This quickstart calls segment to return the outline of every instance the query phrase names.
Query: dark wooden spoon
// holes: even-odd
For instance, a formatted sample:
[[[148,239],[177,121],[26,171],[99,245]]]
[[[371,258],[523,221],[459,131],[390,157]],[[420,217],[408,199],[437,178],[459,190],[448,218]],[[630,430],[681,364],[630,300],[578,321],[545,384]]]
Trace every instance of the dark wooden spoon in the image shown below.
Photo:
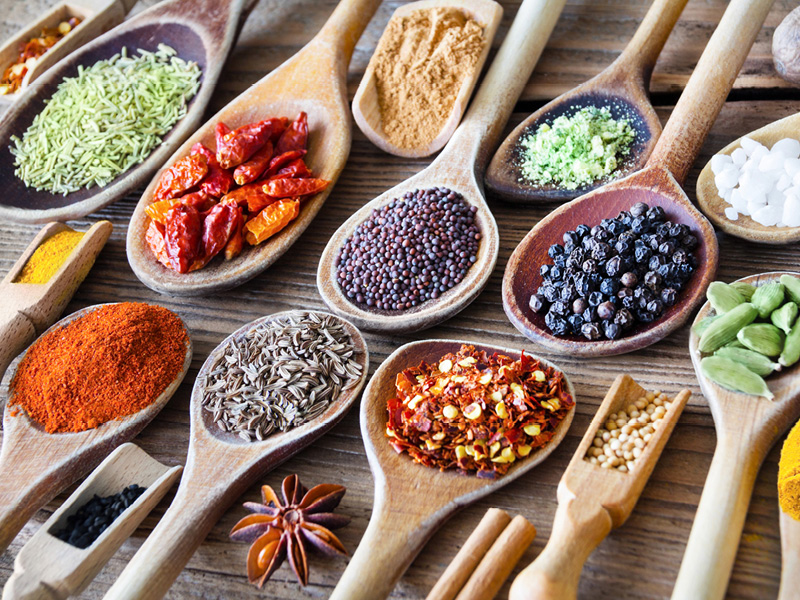
[[[718,243],[712,226],[688,199],[681,185],[700,149],[774,0],[732,0],[708,44],[670,118],[645,168],[639,172],[595,190],[560,207],[537,224],[520,243],[510,258],[504,274],[502,292],[504,309],[512,324],[528,338],[555,352],[583,356],[599,356],[621,354],[653,344],[682,325],[704,298],[705,290],[714,277],[718,261]],[[635,334],[613,341],[588,341],[581,337],[556,337],[546,329],[543,314],[534,313],[529,306],[529,299],[541,282],[538,268],[549,261],[547,252],[550,245],[562,242],[562,234],[583,223],[593,226],[605,218],[614,217],[638,202],[662,207],[671,221],[688,225],[700,243],[695,251],[698,267],[678,301],[657,320],[636,330]]]
[[[642,168],[649,157],[661,132],[661,124],[648,96],[649,81],[657,58],[688,0],[655,0],[630,42],[623,52],[610,66],[588,81],[553,100],[532,114],[516,127],[499,147],[488,167],[485,180],[487,188],[511,202],[529,203],[570,200],[605,183],[601,180],[574,190],[569,190],[553,184],[539,185],[529,181],[520,172],[520,141],[545,123],[551,123],[556,118],[563,115],[571,116],[581,109],[592,106],[608,108],[615,119],[623,118],[629,121],[635,132],[635,137],[629,154],[613,178],[619,179]]]
[[[244,17],[258,0],[169,0],[160,3],[126,21],[72,53],[52,67],[24,92],[0,122],[0,179],[4,184],[4,193],[0,203],[0,219],[23,223],[38,223],[81,218],[114,202],[136,187],[141,186],[199,124]],[[126,47],[131,55],[137,48],[154,52],[161,43],[171,46],[183,60],[198,62],[202,72],[200,89],[188,105],[187,114],[164,136],[162,141],[142,163],[119,175],[105,187],[84,189],[65,195],[55,194],[26,187],[22,180],[14,175],[14,159],[9,150],[10,136],[22,136],[64,78],[77,76],[79,66],[90,66],[100,60],[107,59]]]

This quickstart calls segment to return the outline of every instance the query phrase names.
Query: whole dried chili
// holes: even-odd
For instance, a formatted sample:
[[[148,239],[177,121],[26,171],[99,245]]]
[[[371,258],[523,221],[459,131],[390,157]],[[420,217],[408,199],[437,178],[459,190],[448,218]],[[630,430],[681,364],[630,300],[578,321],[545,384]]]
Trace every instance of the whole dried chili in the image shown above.
[[[234,179],[228,170],[224,169],[220,166],[214,153],[200,142],[192,146],[191,154],[196,154],[205,156],[208,167],[208,174],[202,181],[200,185],[200,190],[204,192],[209,196],[215,198],[221,198],[230,190],[234,183]]]
[[[103,423],[138,412],[153,403],[176,378],[182,370],[189,338],[181,320],[172,312],[164,308],[141,303],[120,303],[100,307],[62,327],[55,329],[43,336],[27,351],[10,385],[12,416],[17,416],[20,407],[49,433],[81,431],[97,427]]]
[[[299,210],[299,201],[287,199],[283,199],[272,204],[263,209],[256,218],[250,220],[245,224],[246,236],[247,241],[253,245],[259,244],[268,238],[282,230],[290,221],[297,217]]]
[[[180,273],[187,273],[192,264],[200,255],[202,247],[203,227],[199,212],[192,206],[180,204],[167,211],[165,230],[166,250],[169,257],[171,268]]]
[[[456,354],[446,354],[435,366],[425,363],[406,369],[397,375],[396,384],[397,397],[387,401],[388,417],[386,433],[389,442],[398,453],[408,452],[415,462],[443,470],[453,468],[463,472],[477,471],[477,476],[492,478],[506,473],[512,463],[529,455],[533,449],[544,447],[552,438],[557,428],[575,402],[568,392],[562,373],[523,353],[518,361],[499,354],[489,356],[465,344]]]
[[[162,173],[153,196],[156,201],[174,198],[180,196],[186,191],[199,183],[208,173],[208,165],[205,156],[193,154],[178,161]]]
[[[283,198],[308,195],[319,193],[325,189],[329,183],[327,180],[310,178],[304,179],[283,178],[279,179],[271,179],[264,184],[263,190],[267,195],[278,198]]]
[[[306,150],[292,150],[273,157],[265,174],[265,177],[269,179],[280,169],[291,162],[301,158],[306,154]]]
[[[236,167],[246,161],[269,141],[273,131],[273,127],[278,126],[280,119],[267,119],[259,122],[245,125],[233,131],[229,130],[221,135],[217,135],[217,142],[216,155],[220,166],[227,169]]]
[[[284,167],[278,170],[270,179],[295,178],[306,178],[311,177],[311,172],[302,159],[296,159]]]
[[[303,150],[307,149],[308,129],[307,113],[301,112],[296,120],[284,131],[279,140],[276,147],[275,154],[278,155],[294,150]]]
[[[265,145],[253,155],[250,159],[236,167],[233,176],[234,180],[238,185],[242,186],[254,181],[260,177],[269,166],[273,153],[273,146],[271,141],[267,141]]]

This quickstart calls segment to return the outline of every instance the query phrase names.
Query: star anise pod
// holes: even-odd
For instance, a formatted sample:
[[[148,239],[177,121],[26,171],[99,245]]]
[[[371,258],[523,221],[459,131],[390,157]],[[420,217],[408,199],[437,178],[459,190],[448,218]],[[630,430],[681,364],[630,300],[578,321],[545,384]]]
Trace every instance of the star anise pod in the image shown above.
[[[282,484],[283,503],[270,485],[262,487],[262,503],[247,502],[243,506],[253,513],[239,521],[230,532],[231,539],[251,543],[247,559],[247,570],[249,581],[261,588],[288,555],[289,562],[299,582],[304,586],[308,583],[307,544],[327,555],[348,554],[341,542],[329,529],[339,528],[349,523],[349,517],[338,515],[331,512],[340,502],[346,490],[343,486],[328,484],[317,485],[308,491],[301,484],[297,475],[292,475],[285,478]]]

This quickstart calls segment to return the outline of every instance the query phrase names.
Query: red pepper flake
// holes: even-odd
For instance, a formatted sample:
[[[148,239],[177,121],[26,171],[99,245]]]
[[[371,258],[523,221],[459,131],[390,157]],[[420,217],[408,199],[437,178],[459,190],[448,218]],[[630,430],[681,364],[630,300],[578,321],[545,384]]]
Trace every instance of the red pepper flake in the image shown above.
[[[423,362],[419,366],[406,369],[396,376],[396,396],[387,402],[388,418],[386,429],[387,439],[398,453],[407,452],[415,462],[442,470],[453,468],[465,473],[476,472],[478,477],[494,478],[507,472],[512,463],[549,443],[558,427],[575,402],[566,389],[563,373],[523,353],[518,361],[499,354],[488,356],[469,345],[463,345],[456,354],[448,353],[433,366]]]

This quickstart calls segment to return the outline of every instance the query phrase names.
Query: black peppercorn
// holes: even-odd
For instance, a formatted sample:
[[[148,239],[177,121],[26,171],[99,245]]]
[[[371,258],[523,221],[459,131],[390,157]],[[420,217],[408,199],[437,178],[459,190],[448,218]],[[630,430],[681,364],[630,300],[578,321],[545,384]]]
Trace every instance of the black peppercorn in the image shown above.
[[[647,304],[646,308],[648,311],[656,316],[660,315],[663,311],[663,306],[660,300],[654,299]]]
[[[623,329],[627,329],[633,326],[634,322],[634,317],[630,310],[626,308],[622,308],[618,310],[614,317],[614,323],[620,325]]]
[[[582,314],[583,320],[589,323],[597,321],[598,317],[596,307],[592,306],[588,306]]]
[[[598,292],[593,292],[589,295],[588,300],[590,306],[597,306],[604,301],[604,296],[601,292],[597,291]]]
[[[548,276],[551,266],[546,264],[545,265],[541,265],[540,268],[539,272],[541,277],[543,278]]]
[[[569,304],[560,300],[555,302],[554,302],[550,308],[550,311],[561,317],[565,317],[569,314],[570,310]]]
[[[659,267],[666,263],[666,259],[661,254],[652,256],[648,264],[648,269],[652,271],[657,271]]]
[[[610,246],[604,242],[600,242],[592,249],[591,253],[591,257],[599,263],[605,261],[610,257],[612,250]]]
[[[642,202],[640,202],[633,205],[630,210],[630,214],[634,217],[639,217],[645,214],[649,208],[648,205]]]
[[[653,206],[647,210],[646,216],[650,221],[654,223],[664,221],[666,218],[665,212],[662,207],[658,206]]]
[[[605,269],[606,274],[610,277],[613,277],[617,276],[621,269],[622,263],[622,258],[619,256],[615,256],[607,261]]]
[[[603,326],[603,330],[606,338],[612,340],[619,338],[622,332],[622,328],[616,323],[611,321],[606,321]]]
[[[581,238],[583,238],[587,236],[590,232],[590,228],[586,225],[585,224],[581,224],[575,229],[575,233]]]
[[[537,313],[542,312],[547,306],[546,301],[544,297],[538,294],[535,294],[530,297],[529,305],[532,310]]]
[[[547,302],[551,303],[556,301],[559,297],[559,291],[557,287],[553,285],[546,285],[542,291],[542,293],[547,301]]]
[[[630,288],[634,288],[638,282],[638,278],[636,274],[632,272],[625,272],[620,279],[620,283],[624,286]]]
[[[670,256],[675,252],[675,244],[671,241],[666,241],[659,245],[658,252],[663,255]]]
[[[588,301],[584,298],[579,298],[573,301],[572,310],[574,314],[580,314],[584,312],[589,306]]]
[[[590,274],[597,272],[597,262],[593,259],[588,259],[583,262],[582,268],[583,272]]]
[[[611,319],[615,316],[616,308],[612,302],[606,301],[597,306],[597,312],[599,318],[606,320]]]
[[[594,341],[600,338],[601,334],[600,329],[598,325],[594,323],[586,323],[581,327],[581,332],[586,339]]]
[[[652,250],[644,245],[636,247],[634,252],[635,262],[641,264],[647,264],[652,256]]]
[[[673,288],[666,288],[661,291],[660,298],[663,304],[668,307],[674,305],[677,299],[677,291]]]
[[[678,249],[672,256],[672,262],[677,265],[688,264],[689,260],[688,254],[682,249]]]
[[[645,285],[654,290],[659,287],[662,281],[662,276],[658,272],[650,271],[645,274],[644,281]]]
[[[620,288],[619,282],[615,279],[607,278],[602,281],[600,287],[600,292],[608,296],[614,296]]]
[[[579,314],[573,314],[568,318],[568,322],[572,333],[578,336],[581,332],[581,328],[584,323],[583,317]]]
[[[558,244],[554,244],[548,249],[548,254],[551,258],[555,258],[560,255],[564,254],[564,249],[562,245]]]

